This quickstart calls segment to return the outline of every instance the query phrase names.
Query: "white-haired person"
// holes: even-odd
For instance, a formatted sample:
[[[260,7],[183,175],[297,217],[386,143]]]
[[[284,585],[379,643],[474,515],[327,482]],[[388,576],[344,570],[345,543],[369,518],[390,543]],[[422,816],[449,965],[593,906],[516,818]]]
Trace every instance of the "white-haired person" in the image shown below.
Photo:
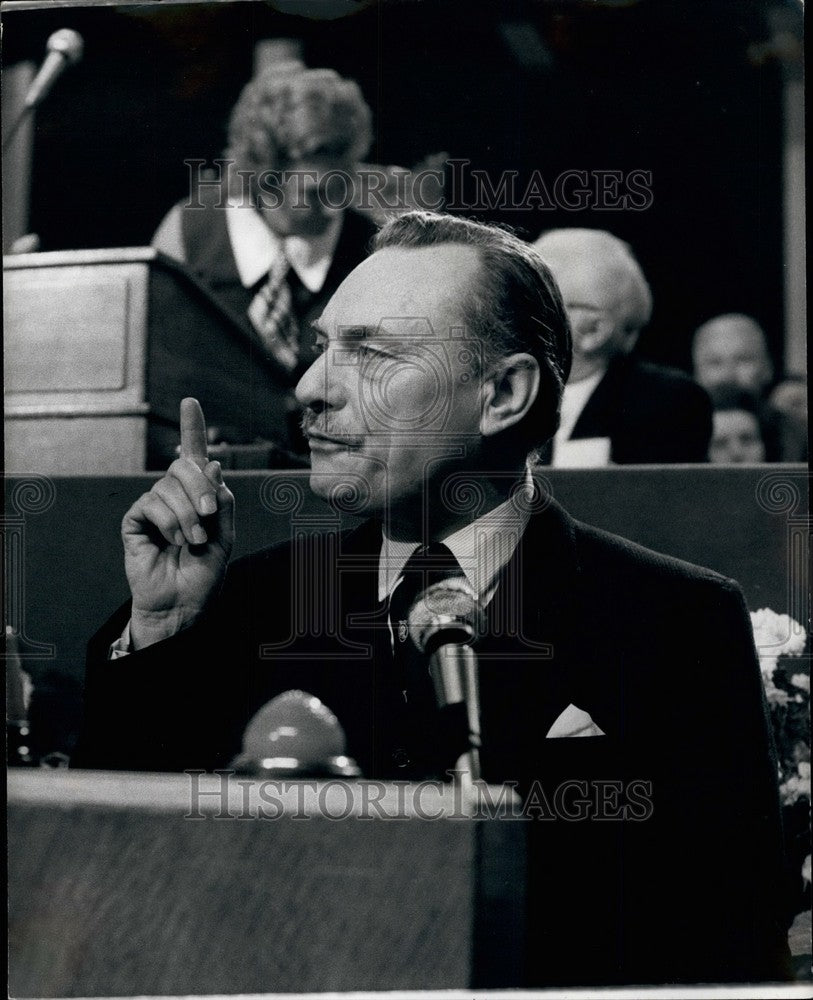
[[[627,244],[606,231],[566,227],[544,233],[534,244],[549,266],[561,291],[573,334],[573,367],[563,395],[561,427],[553,440],[552,465],[596,466],[610,464],[705,462],[711,433],[711,405],[706,393],[682,372],[645,362],[632,353],[640,333],[651,319],[652,295],[640,265]]]

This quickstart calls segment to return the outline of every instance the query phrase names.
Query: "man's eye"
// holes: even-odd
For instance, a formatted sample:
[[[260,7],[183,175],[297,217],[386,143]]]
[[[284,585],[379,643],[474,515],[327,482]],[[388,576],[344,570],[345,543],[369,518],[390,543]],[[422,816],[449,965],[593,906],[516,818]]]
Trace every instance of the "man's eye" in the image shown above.
[[[399,360],[397,355],[386,349],[367,343],[358,345],[359,356],[368,361],[379,360],[385,360],[394,361]]]

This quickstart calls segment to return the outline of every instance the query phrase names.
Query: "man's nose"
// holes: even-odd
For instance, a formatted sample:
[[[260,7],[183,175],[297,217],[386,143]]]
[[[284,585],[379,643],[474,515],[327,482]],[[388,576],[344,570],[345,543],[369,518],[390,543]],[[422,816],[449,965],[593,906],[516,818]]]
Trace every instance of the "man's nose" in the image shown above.
[[[319,412],[325,409],[341,407],[343,401],[343,397],[340,384],[329,358],[329,351],[325,350],[321,355],[316,358],[300,379],[295,389],[295,395],[299,404]]]

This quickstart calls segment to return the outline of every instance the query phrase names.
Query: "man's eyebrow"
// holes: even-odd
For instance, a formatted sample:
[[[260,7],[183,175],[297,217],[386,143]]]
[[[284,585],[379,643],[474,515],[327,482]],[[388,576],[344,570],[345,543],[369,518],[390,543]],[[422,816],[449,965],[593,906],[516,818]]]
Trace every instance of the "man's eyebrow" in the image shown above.
[[[404,338],[399,338],[396,333],[388,330],[383,324],[371,325],[362,323],[358,324],[347,324],[336,327],[332,335],[323,321],[323,317],[320,317],[310,324],[318,336],[340,343],[357,343],[363,341],[373,341],[382,340],[390,343]]]
[[[362,324],[348,324],[338,328],[337,335],[337,339],[344,341],[360,341],[374,338],[379,329],[377,328]]]
[[[354,341],[371,338],[375,335],[375,328],[361,324],[347,324],[342,326],[337,327],[335,335],[333,339],[341,341],[353,340]],[[331,335],[326,323],[323,322],[323,315],[310,322],[311,326],[317,334],[331,340]]]
[[[362,341],[375,339],[377,334],[381,334],[383,332],[380,327],[376,327],[364,324],[345,324],[336,327],[335,331],[334,340],[340,343],[356,343]]]

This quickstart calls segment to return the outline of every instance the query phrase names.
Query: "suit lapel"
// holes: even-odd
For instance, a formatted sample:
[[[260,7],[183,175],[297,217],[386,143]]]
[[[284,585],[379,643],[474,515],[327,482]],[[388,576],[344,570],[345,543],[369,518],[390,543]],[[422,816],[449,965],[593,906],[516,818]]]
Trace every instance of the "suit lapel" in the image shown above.
[[[572,700],[573,671],[579,659],[576,647],[579,569],[572,519],[548,496],[543,494],[544,509],[533,515],[514,556],[502,573],[499,588],[487,610],[488,632],[478,644],[482,713],[484,773],[489,780],[498,781],[517,775],[537,757],[538,746],[552,724]]]

